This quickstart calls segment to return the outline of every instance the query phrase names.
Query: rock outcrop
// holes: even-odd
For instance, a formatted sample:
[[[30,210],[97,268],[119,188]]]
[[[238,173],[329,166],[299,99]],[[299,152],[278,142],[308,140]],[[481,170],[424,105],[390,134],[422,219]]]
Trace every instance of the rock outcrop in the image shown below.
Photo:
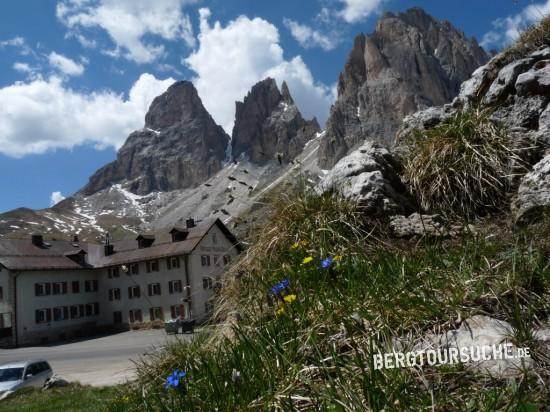
[[[447,21],[438,21],[419,8],[413,8],[404,13],[386,13],[378,23],[374,32],[367,36],[362,34],[356,37],[353,48],[338,81],[338,98],[332,109],[327,125],[327,132],[319,152],[319,165],[324,168],[330,168],[340,159],[366,139],[392,144],[396,132],[404,116],[426,107],[442,105],[450,101],[458,94],[461,82],[469,78],[475,69],[487,61],[487,55],[474,39],[468,39]]]
[[[287,84],[283,82],[280,92],[274,79],[268,78],[253,86],[243,102],[236,102],[236,112],[235,123],[232,134],[232,153],[234,160],[245,154],[251,162],[262,164],[274,159],[287,162],[293,159],[303,150],[305,143],[313,138],[321,130],[315,118],[309,122],[303,119],[290,94]]]
[[[118,183],[123,184],[127,190],[141,196],[156,191],[168,191],[190,187],[202,183],[221,169],[225,157],[229,138],[222,128],[216,124],[204,107],[193,84],[187,81],[181,81],[170,86],[166,92],[154,99],[145,118],[145,128],[132,133],[118,152],[116,160],[96,172],[90,179],[88,183],[80,192],[87,196]]]
[[[318,193],[334,192],[344,197],[358,202],[364,207],[366,213],[372,216],[386,216],[394,214],[408,214],[416,208],[408,196],[405,188],[398,175],[400,166],[386,148],[374,142],[366,142],[359,148],[347,156],[341,159],[316,187]]]
[[[533,170],[523,177],[518,191],[518,195],[514,203],[515,213],[515,220],[517,224],[524,224],[534,222],[545,213],[550,214],[550,153],[533,167]]]
[[[518,194],[512,204],[516,224],[526,224],[535,220],[550,208],[550,157],[547,153],[550,149],[550,47],[546,47],[533,51],[522,58],[512,60],[504,53],[496,55],[485,65],[477,69],[469,80],[463,83],[458,97],[449,104],[420,111],[406,117],[397,135],[398,143],[411,137],[414,130],[427,130],[448,119],[462,110],[467,110],[474,107],[485,107],[492,108],[492,120],[505,126],[511,139],[512,147],[517,150],[524,164],[518,165],[516,161],[510,161],[510,176],[514,177],[513,185],[519,184]],[[525,172],[526,168],[531,171],[521,179],[516,178]],[[398,150],[407,150],[404,144],[402,148],[398,146]]]

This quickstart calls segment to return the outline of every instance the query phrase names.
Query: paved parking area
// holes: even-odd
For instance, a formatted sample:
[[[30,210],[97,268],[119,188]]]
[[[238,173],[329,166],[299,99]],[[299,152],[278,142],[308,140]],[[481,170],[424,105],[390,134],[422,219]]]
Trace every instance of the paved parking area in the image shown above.
[[[167,335],[164,330],[145,330],[141,331],[131,331],[74,342],[45,346],[8,349],[0,349],[0,364],[15,360],[38,359],[36,358],[47,360],[56,374],[69,381],[77,381],[83,384],[98,386],[115,385],[131,379],[135,376],[134,363],[145,355],[163,347],[169,342],[192,339],[192,334],[178,335]]]

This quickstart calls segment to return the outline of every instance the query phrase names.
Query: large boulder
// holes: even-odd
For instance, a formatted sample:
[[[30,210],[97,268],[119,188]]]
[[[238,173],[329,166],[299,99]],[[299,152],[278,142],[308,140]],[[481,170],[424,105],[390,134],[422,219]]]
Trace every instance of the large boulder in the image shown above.
[[[519,75],[515,85],[518,95],[522,96],[527,95],[537,95],[550,96],[550,60],[541,60],[534,64],[530,70]]]
[[[524,176],[519,187],[518,194],[513,206],[515,210],[515,216],[516,224],[526,224],[535,221],[545,213],[550,213],[550,154],[548,154],[533,167],[533,170]]]
[[[400,166],[390,153],[388,149],[381,145],[373,142],[366,142],[359,148],[340,160],[328,174],[324,177],[316,188],[318,193],[334,192],[344,197],[358,202],[365,207],[367,213],[377,216],[385,216],[395,214],[408,214],[414,211],[415,207],[398,175]]]

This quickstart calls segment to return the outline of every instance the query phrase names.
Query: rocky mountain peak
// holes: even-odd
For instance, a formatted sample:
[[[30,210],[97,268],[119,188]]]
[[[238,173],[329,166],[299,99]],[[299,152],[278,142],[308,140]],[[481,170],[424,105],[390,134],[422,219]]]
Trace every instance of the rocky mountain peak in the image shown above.
[[[271,160],[290,161],[300,153],[307,141],[314,137],[319,130],[319,126],[316,120],[305,121],[294,102],[289,90],[288,85],[283,81],[281,92],[273,78],[267,78],[254,85],[243,101],[236,103],[236,112],[235,123],[232,134],[232,149],[233,159],[243,155],[248,157],[254,163],[263,164]]]
[[[453,27],[449,22],[437,20],[420,8],[413,8],[401,13],[386,13],[379,21],[374,32],[368,35],[359,34],[356,38],[338,82],[338,99],[332,108],[327,125],[327,132],[321,144],[319,155],[319,165],[324,168],[330,168],[343,156],[366,140],[373,140],[392,145],[397,130],[403,117],[420,109],[449,102],[458,94],[461,83],[469,77],[475,69],[487,61],[488,56],[475,40],[466,38],[464,34]]]
[[[120,184],[129,191],[141,196],[156,191],[168,191],[190,187],[201,183],[220,170],[224,161],[229,138],[222,128],[216,124],[203,105],[193,84],[187,81],[175,82],[165,93],[154,99],[145,118],[145,127],[130,134],[118,153],[116,160],[97,171],[89,180],[89,182],[79,193],[86,195],[90,195],[115,184]]]
[[[281,92],[283,100],[288,104],[294,105],[294,101],[291,95],[287,84],[286,81],[283,81],[281,88]]]
[[[173,125],[179,122],[185,122],[197,115],[201,115],[204,110],[205,110],[199,97],[197,91],[192,83],[188,81],[178,81],[169,87],[166,92],[154,99],[145,117],[145,127],[156,130],[162,129]]]

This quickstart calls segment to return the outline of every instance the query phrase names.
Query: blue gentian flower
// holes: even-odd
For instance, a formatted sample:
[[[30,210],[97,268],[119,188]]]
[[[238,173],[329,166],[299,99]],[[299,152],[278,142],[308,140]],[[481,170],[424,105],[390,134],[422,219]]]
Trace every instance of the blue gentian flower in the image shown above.
[[[326,269],[330,267],[332,265],[333,261],[333,257],[329,256],[321,261],[321,268]]]
[[[284,279],[271,288],[271,290],[272,294],[277,295],[278,295],[288,287],[290,283],[288,279]]]
[[[180,385],[180,381],[186,376],[186,372],[178,369],[175,369],[173,373],[168,376],[164,385],[164,388],[167,389],[172,388],[176,388]]]

